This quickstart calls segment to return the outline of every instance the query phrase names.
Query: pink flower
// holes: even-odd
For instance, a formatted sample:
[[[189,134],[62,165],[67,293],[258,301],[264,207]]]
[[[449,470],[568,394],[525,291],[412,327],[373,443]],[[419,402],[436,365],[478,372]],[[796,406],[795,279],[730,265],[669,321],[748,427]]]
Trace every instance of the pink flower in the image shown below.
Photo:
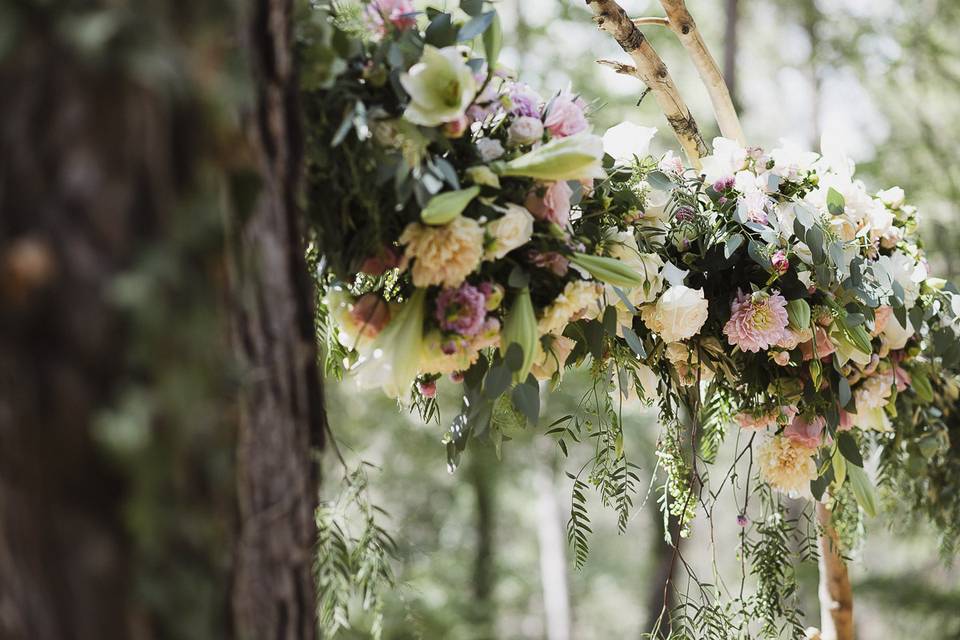
[[[486,315],[486,296],[475,286],[465,283],[455,289],[447,288],[442,290],[436,300],[435,317],[442,330],[459,334],[463,336],[472,337],[481,331]]]
[[[566,91],[559,95],[549,104],[544,121],[545,126],[555,137],[566,137],[585,130],[588,126],[582,101]]]
[[[841,409],[840,410],[840,422],[837,431],[850,431],[853,427],[853,414],[850,413]]]
[[[570,204],[572,190],[565,181],[555,181],[544,188],[542,184],[529,193],[524,204],[529,211],[538,219],[556,223],[562,227],[566,226],[569,220]]]
[[[904,351],[895,351],[891,353],[892,370],[896,387],[898,392],[902,392],[911,384],[912,380],[910,373],[901,367],[900,364],[904,357]]]
[[[822,416],[817,416],[808,421],[798,415],[782,433],[796,444],[805,447],[813,449],[820,446],[822,433],[825,426],[825,420]]]
[[[569,268],[569,260],[564,256],[557,252],[542,252],[535,250],[531,250],[528,254],[528,258],[533,265],[547,270],[560,277],[565,276]]]
[[[871,333],[871,337],[876,337],[883,333],[893,312],[892,307],[886,305],[882,305],[875,310],[874,315],[874,327]]]
[[[427,381],[419,383],[419,390],[422,395],[427,398],[434,398],[436,394],[437,388],[436,381]]]
[[[361,265],[359,271],[368,275],[374,276],[378,276],[393,268],[399,267],[402,261],[402,256],[395,251],[392,247],[387,246],[380,250],[376,255],[366,258]]]
[[[374,31],[382,36],[387,32],[387,21],[400,31],[416,26],[415,9],[411,0],[373,0],[367,5],[365,17],[368,26]]]
[[[724,327],[723,332],[727,337],[730,344],[738,347],[744,351],[757,352],[775,345],[783,338],[788,322],[785,298],[777,292],[769,295],[759,293],[749,296],[738,292],[738,297],[732,302],[731,317]]]
[[[790,405],[777,407],[773,409],[759,413],[755,410],[747,411],[743,411],[737,414],[734,419],[742,429],[752,431],[760,431],[772,426],[776,426],[781,416],[785,416],[787,421],[791,421],[798,411],[795,406]]]
[[[801,344],[800,347],[804,361],[812,360],[815,354],[817,359],[822,359],[834,353],[836,349],[834,344],[830,339],[828,332],[821,325],[815,325],[814,339],[809,340]],[[816,353],[814,353],[814,343],[816,343]]]
[[[443,130],[446,137],[455,139],[462,137],[467,130],[470,124],[469,118],[465,115],[463,115],[458,118],[444,124]]]
[[[790,266],[789,260],[783,250],[777,250],[771,257],[771,262],[775,272],[782,275],[788,271]]]

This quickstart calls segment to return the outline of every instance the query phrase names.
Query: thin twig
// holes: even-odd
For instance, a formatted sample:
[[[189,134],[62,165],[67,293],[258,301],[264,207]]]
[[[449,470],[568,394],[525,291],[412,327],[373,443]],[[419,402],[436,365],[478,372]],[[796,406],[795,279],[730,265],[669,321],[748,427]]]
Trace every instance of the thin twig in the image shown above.
[[[652,25],[668,27],[669,25],[669,19],[661,17],[648,16],[635,19],[633,19],[633,23],[637,26]]]
[[[723,136],[736,141],[744,147],[746,143],[740,123],[727,86],[719,67],[708,49],[694,20],[687,8],[684,0],[659,0],[668,16],[667,26],[674,32],[690,56],[698,73],[708,92],[719,127]]]
[[[649,87],[690,161],[696,168],[700,168],[700,159],[707,154],[707,149],[694,119],[679,92],[663,61],[643,34],[615,0],[585,0],[594,15],[594,19],[599,28],[609,33],[632,59],[635,66],[635,75]]]

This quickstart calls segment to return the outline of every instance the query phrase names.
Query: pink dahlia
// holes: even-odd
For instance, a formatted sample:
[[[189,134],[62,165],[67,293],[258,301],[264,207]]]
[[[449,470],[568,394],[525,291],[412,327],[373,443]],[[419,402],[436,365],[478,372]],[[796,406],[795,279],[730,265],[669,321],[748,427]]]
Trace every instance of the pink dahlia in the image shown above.
[[[441,291],[436,300],[435,317],[442,330],[459,334],[466,337],[471,337],[479,333],[483,327],[486,316],[486,297],[480,289],[468,283],[464,283],[458,288],[446,288]]]
[[[783,434],[796,444],[805,447],[813,449],[820,446],[822,433],[825,426],[825,418],[818,416],[813,418],[809,421],[798,415],[784,431]]]
[[[745,351],[756,352],[767,349],[777,344],[784,336],[788,321],[785,298],[777,292],[770,295],[760,294],[748,295],[738,292],[737,298],[733,301],[731,318],[724,327],[723,332],[728,338],[729,343]]]

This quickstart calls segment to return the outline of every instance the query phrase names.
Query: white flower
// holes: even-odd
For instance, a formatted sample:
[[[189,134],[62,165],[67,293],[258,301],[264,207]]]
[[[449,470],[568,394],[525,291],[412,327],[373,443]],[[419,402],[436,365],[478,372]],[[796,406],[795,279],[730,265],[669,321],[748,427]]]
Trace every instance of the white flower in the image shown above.
[[[499,209],[504,212],[503,216],[486,224],[486,231],[493,239],[491,244],[485,249],[484,260],[493,260],[503,258],[506,254],[528,242],[532,236],[533,230],[534,218],[526,208],[509,202],[504,209]]]
[[[430,45],[425,45],[421,60],[400,76],[400,83],[411,99],[404,113],[404,117],[415,124],[426,126],[436,126],[459,119],[470,105],[476,95],[476,82],[472,71],[466,64],[458,48],[452,46],[439,49]]]
[[[668,150],[661,158],[658,164],[658,169],[666,173],[682,174],[684,170],[683,160],[671,150]]]
[[[913,336],[914,332],[910,319],[906,317],[906,327],[902,326],[894,313],[888,320],[881,335],[882,342],[888,349],[893,350],[903,349],[909,339]]]
[[[701,174],[705,176],[707,184],[711,184],[721,179],[732,177],[745,166],[748,152],[735,141],[720,137],[713,140],[713,154],[701,159],[702,165]]]
[[[505,151],[500,141],[492,138],[482,138],[476,142],[477,148],[483,162],[490,162],[499,158],[504,155]]]
[[[881,432],[892,431],[892,425],[890,419],[882,407],[862,410],[858,409],[857,413],[853,418],[857,427],[862,430],[872,430]]]
[[[644,399],[652,400],[656,398],[658,394],[659,381],[659,377],[649,366],[642,364],[636,365],[637,376]]]
[[[508,144],[515,146],[530,144],[540,141],[542,139],[544,128],[542,121],[538,118],[529,116],[522,116],[514,120],[508,130]]]
[[[621,162],[629,161],[635,157],[642,158],[648,155],[650,142],[657,131],[656,128],[638,126],[630,122],[623,122],[608,129],[603,136],[603,147],[605,152],[613,157],[616,161]]]
[[[881,202],[892,209],[898,209],[903,205],[905,198],[905,191],[901,188],[896,186],[879,192],[876,195]]]
[[[900,229],[894,225],[895,218],[894,213],[887,208],[882,202],[874,199],[874,205],[870,210],[868,214],[868,222],[870,230],[870,238],[873,240],[879,240],[884,247],[894,247],[901,237]]]
[[[708,383],[715,377],[713,370],[706,366],[701,364],[697,350],[692,349],[686,344],[682,342],[674,342],[667,345],[665,355],[674,367],[682,384],[686,386],[695,385],[699,382]]]
[[[880,256],[876,263],[889,278],[888,283],[896,282],[902,288],[904,296],[904,306],[908,309],[913,307],[919,295],[920,286],[927,276],[927,268],[922,264],[917,262],[910,256],[898,251],[889,256]]]
[[[650,330],[658,334],[666,343],[675,342],[689,338],[698,333],[707,319],[708,313],[708,303],[704,298],[703,289],[694,290],[682,285],[669,287],[655,304],[643,307],[641,314],[644,322]]]
[[[794,142],[786,140],[780,140],[781,146],[771,151],[770,156],[774,161],[773,173],[791,181],[797,181],[807,173],[820,155],[811,151],[805,151]]]
[[[410,299],[405,303],[399,312],[377,337],[371,346],[367,354],[363,354],[351,370],[354,374],[358,386],[363,389],[382,387],[386,395],[404,400],[418,372],[423,341],[423,326],[425,315],[426,289],[416,289]]]

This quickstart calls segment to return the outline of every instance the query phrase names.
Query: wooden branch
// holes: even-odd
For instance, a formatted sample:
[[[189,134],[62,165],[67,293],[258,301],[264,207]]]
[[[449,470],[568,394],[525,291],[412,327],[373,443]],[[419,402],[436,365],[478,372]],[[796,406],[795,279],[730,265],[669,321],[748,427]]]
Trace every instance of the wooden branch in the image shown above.
[[[599,27],[611,35],[632,59],[635,65],[635,75],[649,87],[694,168],[700,168],[700,159],[708,152],[697,125],[687,106],[681,97],[665,64],[643,34],[615,0],[586,0]]]
[[[736,141],[742,146],[747,146],[742,130],[729,90],[718,65],[708,49],[691,15],[687,9],[684,0],[659,0],[668,16],[668,26],[676,35],[690,56],[698,73],[708,92],[721,133],[725,137]]]
[[[633,19],[633,23],[637,26],[652,25],[662,26],[666,27],[669,26],[669,21],[667,18],[659,17],[640,17],[642,18]]]
[[[852,589],[846,565],[839,552],[839,537],[831,522],[831,513],[824,503],[816,502],[817,519],[823,531],[818,537],[820,553],[819,564],[819,596],[821,611],[821,640],[854,640],[853,607]]]

